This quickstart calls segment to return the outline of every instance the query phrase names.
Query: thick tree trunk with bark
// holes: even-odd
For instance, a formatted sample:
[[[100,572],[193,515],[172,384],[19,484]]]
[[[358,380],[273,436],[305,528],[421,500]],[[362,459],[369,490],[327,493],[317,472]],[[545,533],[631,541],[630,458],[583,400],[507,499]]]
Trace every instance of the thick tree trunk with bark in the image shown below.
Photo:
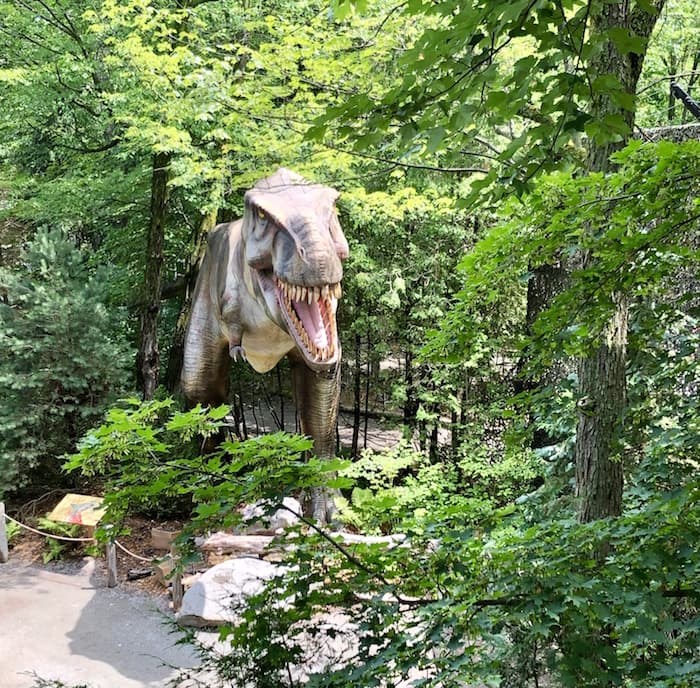
[[[576,481],[579,500],[579,521],[586,522],[620,514],[622,509],[623,475],[623,463],[618,441],[621,435],[626,402],[626,355],[628,312],[625,296],[616,295],[615,312],[606,325],[600,344],[589,357],[581,361],[579,369],[579,383],[581,395],[578,402],[579,416],[576,443]]]
[[[604,327],[597,345],[579,364],[579,416],[576,445],[576,482],[579,501],[578,516],[581,523],[620,514],[622,509],[623,467],[619,446],[626,404],[626,357],[628,302],[624,294],[613,294],[614,311]],[[647,41],[653,30],[658,14],[651,14],[639,6],[626,2],[601,3],[591,15],[591,34],[602,38],[599,52],[591,59],[588,72],[594,76],[611,75],[617,78],[627,94],[635,95],[644,55],[632,53],[621,53],[609,36],[611,31],[623,29]],[[624,146],[629,137],[603,143],[590,140],[586,166],[591,173],[611,170],[610,155]],[[634,124],[634,112],[624,109],[606,92],[595,92],[591,104],[591,113],[595,121],[602,121],[606,115],[617,115],[623,118],[631,134]],[[581,256],[582,266],[589,267],[594,259],[589,251]],[[660,13],[664,0],[657,0],[653,4]]]
[[[167,183],[171,158],[170,153],[160,153],[154,154],[152,168],[150,220],[147,242],[143,294],[142,294],[137,359],[137,381],[145,401],[153,398],[158,382],[160,362],[157,333],[157,325],[161,299],[163,260],[163,252],[168,195]]]
[[[570,276],[569,267],[561,261],[554,264],[547,264],[531,269],[531,276],[528,282],[526,312],[526,331],[529,337],[534,335],[534,325],[541,314],[551,307],[555,297],[564,291],[568,285]],[[525,374],[523,370],[527,369],[528,360],[524,358],[519,361],[518,366],[520,377],[515,391],[531,391],[547,388],[554,388],[571,372],[571,363],[564,361],[555,361],[548,369],[537,375]],[[535,426],[532,438],[532,448],[537,449],[553,445],[562,438],[554,436],[541,427]]]

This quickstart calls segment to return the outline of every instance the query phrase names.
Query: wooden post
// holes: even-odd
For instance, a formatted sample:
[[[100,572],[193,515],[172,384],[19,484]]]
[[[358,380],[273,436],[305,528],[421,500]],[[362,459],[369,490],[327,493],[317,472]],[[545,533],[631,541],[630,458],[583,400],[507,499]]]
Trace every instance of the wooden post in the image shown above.
[[[116,587],[118,582],[117,571],[116,546],[111,536],[110,537],[106,546],[107,579],[107,586],[111,588]],[[110,524],[106,529],[113,528]]]
[[[109,541],[106,546],[107,571],[108,575],[107,582],[108,587],[116,587],[117,583],[117,570],[116,547],[113,541]]]
[[[9,559],[9,548],[7,535],[4,502],[0,502],[0,563],[6,563]]]
[[[182,571],[180,567],[180,558],[175,544],[172,544],[170,549],[171,559],[174,565],[174,568],[172,574],[172,584],[171,591],[173,606],[173,611],[177,611],[181,608],[184,592],[182,580]]]
[[[176,569],[172,578],[172,591],[173,611],[177,611],[181,608],[184,592],[181,571]]]

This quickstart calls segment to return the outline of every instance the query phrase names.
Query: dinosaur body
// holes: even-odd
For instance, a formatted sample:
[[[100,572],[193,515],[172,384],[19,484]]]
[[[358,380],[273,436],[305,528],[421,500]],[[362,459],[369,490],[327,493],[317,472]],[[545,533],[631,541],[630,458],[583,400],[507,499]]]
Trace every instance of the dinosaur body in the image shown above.
[[[326,457],[334,456],[335,432],[339,397],[340,349],[335,318],[342,276],[342,261],[348,256],[348,246],[337,218],[334,204],[339,194],[334,189],[311,183],[282,167],[275,174],[258,182],[245,196],[245,208],[242,220],[218,226],[211,232],[194,293],[191,315],[186,335],[181,383],[185,395],[190,401],[213,405],[227,400],[230,359],[242,355],[258,373],[270,370],[286,355],[292,367],[294,394],[303,432],[313,438],[315,455]],[[327,521],[333,508],[332,500],[320,493],[312,496],[311,514],[321,521]]]

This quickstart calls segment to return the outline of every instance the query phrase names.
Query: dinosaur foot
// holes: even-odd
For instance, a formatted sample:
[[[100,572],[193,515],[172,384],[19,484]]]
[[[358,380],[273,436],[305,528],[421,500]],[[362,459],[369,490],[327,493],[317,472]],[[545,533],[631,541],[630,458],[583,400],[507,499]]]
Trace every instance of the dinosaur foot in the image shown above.
[[[329,526],[334,530],[339,530],[341,525],[338,519],[338,510],[335,503],[334,497],[339,491],[325,488],[313,488],[307,502],[307,510],[312,519],[322,526]]]

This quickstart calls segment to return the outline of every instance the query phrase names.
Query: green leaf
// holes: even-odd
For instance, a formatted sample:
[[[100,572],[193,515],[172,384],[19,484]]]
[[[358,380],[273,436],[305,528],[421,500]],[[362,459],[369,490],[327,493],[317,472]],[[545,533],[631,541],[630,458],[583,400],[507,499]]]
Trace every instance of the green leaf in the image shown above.
[[[607,31],[608,36],[622,56],[629,53],[640,55],[645,55],[647,45],[647,41],[633,32],[629,28],[615,27]]]
[[[227,416],[231,412],[230,406],[225,404],[213,408],[209,408],[208,415],[211,419],[216,421],[221,420]]]

